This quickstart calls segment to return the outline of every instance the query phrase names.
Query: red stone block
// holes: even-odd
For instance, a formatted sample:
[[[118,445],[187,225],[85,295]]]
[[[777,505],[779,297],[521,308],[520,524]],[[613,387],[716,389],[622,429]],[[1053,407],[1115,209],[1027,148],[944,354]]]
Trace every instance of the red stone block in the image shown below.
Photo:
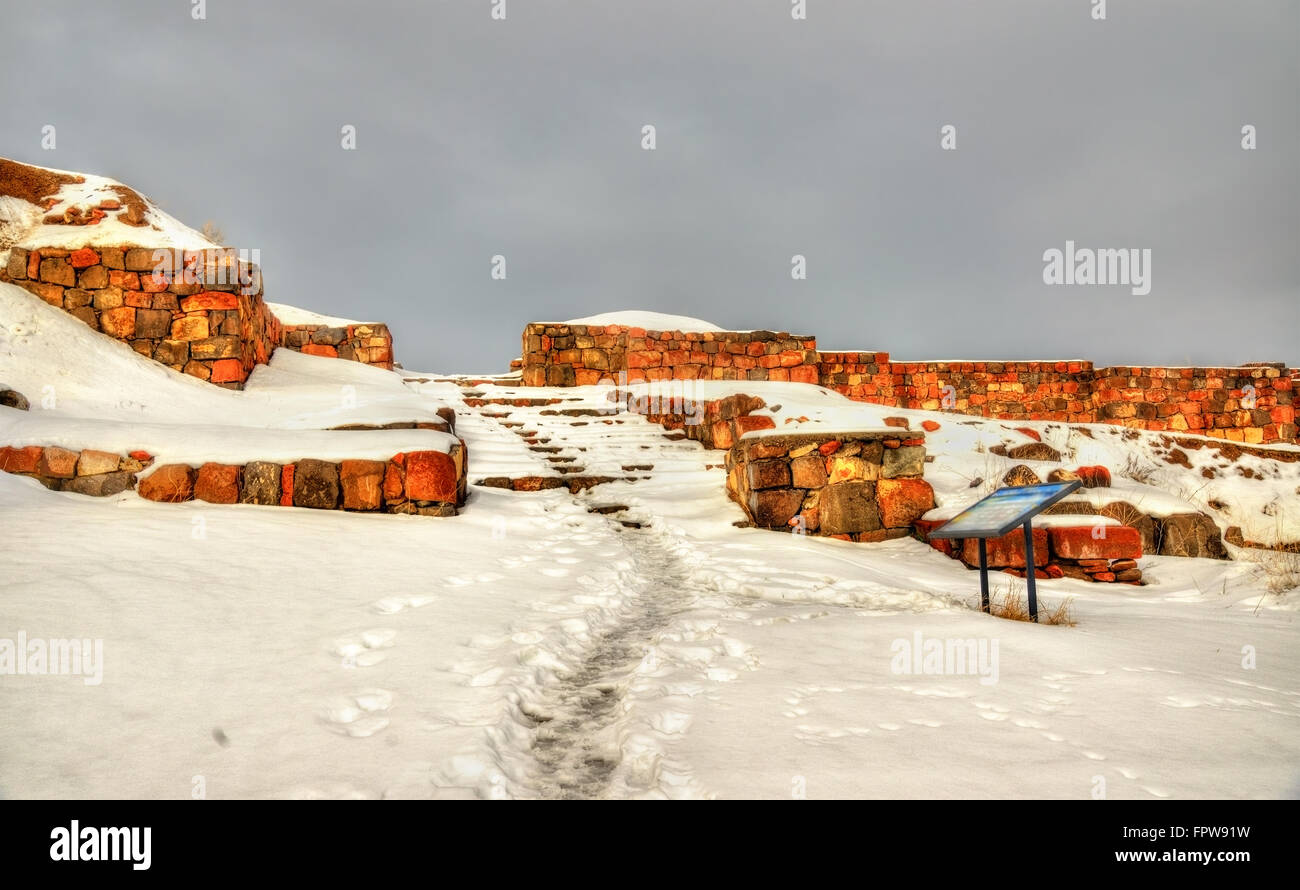
[[[759,416],[745,415],[733,419],[735,437],[739,438],[749,431],[775,428],[775,423],[773,418],[769,416]]]
[[[293,489],[295,473],[295,464],[287,464],[282,467],[281,474],[281,493],[280,506],[293,506]]]
[[[237,359],[222,359],[215,361],[212,365],[210,381],[214,383],[233,382],[242,382],[246,376],[242,363]]]
[[[110,286],[122,288],[123,290],[140,291],[140,281],[138,273],[119,270],[109,270],[109,282]]]
[[[791,381],[800,383],[815,384],[819,383],[819,375],[817,366],[804,364],[790,369],[790,377]]]
[[[402,464],[405,454],[398,454],[386,466],[383,485],[383,492],[385,500],[390,503],[404,501],[404,474]]]
[[[175,464],[160,466],[152,473],[140,480],[137,489],[140,496],[153,501],[171,503],[177,503],[190,500],[193,496],[194,470],[186,465]]]
[[[1116,574],[1109,572],[1104,572],[1102,573],[1096,573],[1091,575],[1092,580],[1098,582],[1114,582],[1116,579]]]
[[[129,456],[134,459],[143,462],[147,462],[152,461],[153,457],[149,452],[142,450],[129,451]]]
[[[100,261],[100,257],[95,251],[88,248],[80,248],[71,252],[69,259],[70,264],[76,269],[83,269],[93,265],[97,265]]]
[[[1027,564],[1025,554],[1023,528],[1017,528],[1005,536],[987,541],[987,564],[991,567],[1003,567],[1007,566],[1024,568]],[[1048,535],[1046,529],[1033,529],[1033,537],[1035,562],[1046,562],[1048,558]],[[979,566],[978,539],[969,538],[962,541],[962,560],[969,565]]]
[[[39,280],[39,268],[41,260],[41,255],[39,250],[32,250],[28,256],[27,278],[34,281]]]
[[[732,427],[729,421],[719,420],[713,422],[711,431],[713,446],[716,449],[729,449],[734,442]]]
[[[1087,466],[1077,468],[1075,472],[1082,482],[1082,486],[1086,488],[1111,487],[1111,473],[1105,466]]]
[[[381,461],[348,459],[340,462],[340,478],[344,509],[351,510],[373,511],[381,508],[385,476],[387,465]]]
[[[842,443],[838,440],[832,440],[822,444],[818,448],[819,453],[824,456],[828,456],[839,450]]]
[[[181,309],[187,312],[197,310],[226,310],[239,308],[237,294],[215,291],[206,291],[201,293],[183,298],[181,302]]]
[[[1041,437],[1039,433],[1031,428],[1016,428],[1016,431],[1019,432],[1036,441],[1041,441]]]
[[[300,351],[306,354],[327,357],[337,358],[337,349],[333,346],[318,344],[305,344]]]
[[[170,277],[167,273],[156,274],[154,273],[140,275],[140,290],[145,293],[160,293],[167,290],[171,284]]]
[[[0,449],[0,470],[11,473],[26,473],[33,474],[37,473],[42,454],[42,448],[38,446],[16,447],[7,446]]]
[[[240,466],[214,463],[205,463],[199,468],[194,486],[194,497],[199,500],[220,504],[233,504],[238,502],[238,486]]]
[[[877,481],[876,491],[882,525],[887,528],[908,527],[935,506],[934,494],[930,484],[921,479],[889,479]]]
[[[940,424],[931,420],[926,420],[921,423],[923,429],[928,432],[933,432],[940,429]]]
[[[454,460],[446,453],[434,451],[415,451],[406,454],[405,492],[408,499],[457,503],[458,479]]]
[[[1059,558],[1082,560],[1135,559],[1142,555],[1142,539],[1138,529],[1125,526],[1098,525],[1066,528],[1053,528],[1048,531],[1053,551]]]
[[[76,466],[80,456],[79,452],[51,446],[43,449],[43,455],[39,465],[39,475],[57,478],[73,478],[76,474]]]

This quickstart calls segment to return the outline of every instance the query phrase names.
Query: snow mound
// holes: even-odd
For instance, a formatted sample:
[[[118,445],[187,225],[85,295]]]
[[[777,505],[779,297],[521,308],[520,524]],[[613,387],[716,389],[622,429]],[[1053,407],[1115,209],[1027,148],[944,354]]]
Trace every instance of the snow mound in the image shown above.
[[[624,310],[603,313],[582,318],[569,320],[563,324],[602,325],[619,325],[627,327],[640,327],[647,330],[666,331],[676,330],[686,332],[719,332],[725,329],[704,320],[685,316],[666,314],[641,310]]]
[[[86,246],[115,246],[137,244],[145,246],[194,250],[212,249],[220,246],[157,207],[152,201],[122,183],[106,177],[23,164],[0,158],[8,168],[80,180],[65,183],[49,197],[54,201],[45,209],[22,197],[6,194],[0,197],[0,248],[6,249],[12,246],[67,248]],[[87,225],[44,223],[46,215],[57,216],[73,212],[83,216],[102,205],[108,206],[98,223]],[[124,221],[133,218],[132,203],[142,202],[137,225]],[[0,181],[0,192],[4,192],[6,183]]]

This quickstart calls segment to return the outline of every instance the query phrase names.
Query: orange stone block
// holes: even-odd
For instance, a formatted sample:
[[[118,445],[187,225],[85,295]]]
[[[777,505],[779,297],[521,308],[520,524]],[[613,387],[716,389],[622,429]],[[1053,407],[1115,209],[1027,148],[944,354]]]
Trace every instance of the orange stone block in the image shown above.
[[[181,302],[181,307],[183,311],[207,310],[226,310],[238,308],[238,299],[236,294],[217,291],[206,291],[201,293],[183,298]]]
[[[187,316],[173,320],[171,339],[185,341],[205,339],[209,337],[209,322],[207,316]]]
[[[415,500],[434,501],[444,503],[457,503],[459,482],[454,461],[450,454],[434,451],[414,451],[406,454],[405,469],[405,492],[408,499]]]
[[[193,498],[194,470],[187,465],[175,464],[158,467],[154,472],[138,481],[137,491],[141,497],[157,502],[176,503],[187,501]]]
[[[237,358],[216,360],[212,365],[210,381],[214,383],[241,382],[245,379],[245,372],[242,364]]]
[[[241,468],[237,465],[228,465],[216,463],[205,463],[199,468],[194,487],[194,497],[199,500],[220,504],[233,504],[238,502],[238,482]]]
[[[42,448],[38,446],[16,447],[7,446],[0,449],[0,471],[12,473],[37,473],[42,455]]]
[[[100,261],[100,257],[95,251],[88,248],[81,248],[71,252],[69,259],[70,264],[76,269],[83,269],[93,265],[97,265]]]

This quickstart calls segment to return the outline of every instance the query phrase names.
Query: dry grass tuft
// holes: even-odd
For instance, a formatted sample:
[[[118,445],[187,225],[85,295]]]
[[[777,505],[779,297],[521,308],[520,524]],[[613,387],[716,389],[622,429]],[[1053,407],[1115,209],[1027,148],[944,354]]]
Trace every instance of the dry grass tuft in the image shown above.
[[[990,612],[995,617],[1016,621],[1031,621],[1026,592],[1021,584],[1013,584],[1004,590],[992,592],[990,596]],[[1048,604],[1039,596],[1039,624],[1075,626],[1076,622],[1072,613],[1072,598],[1067,598],[1055,606]]]
[[[1123,469],[1118,474],[1141,484],[1152,484],[1157,467],[1144,461],[1138,455],[1130,454]]]

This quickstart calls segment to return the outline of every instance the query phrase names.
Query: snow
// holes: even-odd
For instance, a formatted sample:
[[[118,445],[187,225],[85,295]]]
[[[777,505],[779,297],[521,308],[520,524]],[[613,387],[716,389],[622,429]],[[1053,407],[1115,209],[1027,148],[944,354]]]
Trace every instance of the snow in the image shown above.
[[[648,330],[694,332],[717,332],[726,330],[709,322],[686,316],[666,314],[642,310],[623,310],[604,313],[567,321],[562,323],[573,325],[619,325],[627,327],[640,327]]]
[[[316,325],[331,327],[342,327],[365,323],[359,321],[324,315],[307,310],[285,304],[267,302],[267,306],[283,324],[296,326],[301,325],[311,326]]]
[[[202,503],[156,504],[127,493],[102,500],[46,490],[33,480],[0,473],[0,527],[5,530],[5,574],[0,583],[0,637],[102,639],[103,683],[91,686],[69,676],[0,676],[8,720],[0,722],[0,795],[9,798],[191,797],[200,783],[207,797],[453,798],[458,797],[1091,797],[1102,781],[1108,798],[1276,797],[1300,794],[1300,657],[1295,621],[1300,594],[1270,595],[1254,563],[1143,556],[1144,587],[1054,579],[1036,584],[1046,607],[1069,601],[1076,626],[1028,625],[979,613],[977,574],[912,538],[871,545],[734,527],[744,514],[725,497],[723,457],[627,413],[567,417],[556,410],[609,408],[604,387],[551,389],[433,380],[280,350],[240,394],[209,386],[157,366],[16,288],[0,285],[0,382],[26,392],[34,410],[0,409],[0,444],[31,435],[104,446],[137,437],[193,458],[366,442],[371,433],[321,430],[360,419],[418,420],[452,404],[475,478],[557,472],[556,453],[588,473],[635,477],[572,495],[561,489],[522,494],[476,486],[461,516],[446,519]],[[925,440],[940,510],[960,510],[1015,463],[986,449],[1030,440],[1003,422],[850,403],[831,391],[801,384],[704,382],[677,392],[760,395],[780,430],[880,428],[886,415],[941,423]],[[1093,439],[1059,425],[1021,423],[1067,454],[1064,466],[1159,459],[1159,436],[1092,427]],[[1191,451],[1192,469],[1162,461],[1146,484],[1115,474],[1116,490],[1088,489],[1075,498],[1141,497],[1170,510],[1202,503],[1200,467],[1222,462]],[[898,652],[918,642],[972,640],[988,657],[964,671],[914,672]],[[1242,515],[1297,481],[1295,464],[1278,464],[1278,476],[1220,479]],[[561,398],[551,406],[466,405],[467,398]],[[995,574],[994,595],[1023,595],[1023,580]],[[1282,499],[1282,529],[1292,528],[1295,497]],[[560,451],[533,452],[520,432]],[[1030,462],[1042,476],[1056,464]],[[55,401],[39,408],[47,384]]]
[[[163,211],[141,194],[148,208],[145,215],[146,226],[131,226],[117,220],[117,211],[110,211],[98,224],[81,226],[44,224],[41,220],[46,214],[57,214],[74,204],[85,210],[107,200],[121,200],[112,187],[123,184],[106,177],[87,174],[72,174],[68,171],[53,170],[57,173],[83,176],[86,182],[65,184],[55,196],[59,201],[47,211],[19,199],[10,199],[10,206],[0,206],[0,217],[12,218],[13,205],[24,205],[35,210],[35,215],[28,210],[26,231],[13,239],[13,243],[23,246],[74,248],[85,246],[113,246],[137,244],[154,248],[201,250],[219,247],[200,233]]]

